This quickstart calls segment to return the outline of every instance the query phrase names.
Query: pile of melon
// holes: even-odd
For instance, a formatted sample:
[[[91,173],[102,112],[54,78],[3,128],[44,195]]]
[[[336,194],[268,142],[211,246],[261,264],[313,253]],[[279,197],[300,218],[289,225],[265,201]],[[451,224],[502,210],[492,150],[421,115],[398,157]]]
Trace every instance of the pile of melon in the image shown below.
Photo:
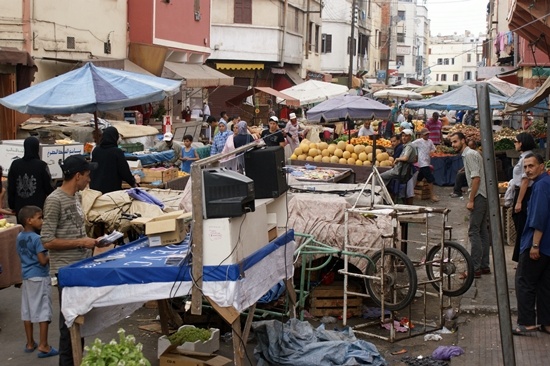
[[[341,141],[336,144],[329,144],[325,142],[312,143],[304,139],[294,151],[290,160],[301,160],[313,162],[317,162],[343,164],[361,166],[372,166],[374,160],[374,165],[382,167],[389,167],[393,165],[393,157],[379,149],[377,149],[373,157],[373,147],[371,146],[349,144],[345,141]]]

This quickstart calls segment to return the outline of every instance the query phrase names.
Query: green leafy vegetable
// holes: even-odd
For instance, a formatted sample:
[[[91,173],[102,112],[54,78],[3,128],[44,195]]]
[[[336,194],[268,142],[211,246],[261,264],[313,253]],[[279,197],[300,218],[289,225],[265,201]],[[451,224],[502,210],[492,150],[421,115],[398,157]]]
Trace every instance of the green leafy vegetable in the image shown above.
[[[194,327],[183,327],[175,333],[169,336],[168,338],[173,345],[181,345],[186,342],[193,342],[200,341],[204,342],[210,339],[211,335],[211,331],[207,329],[203,329]]]
[[[151,366],[150,362],[144,357],[142,351],[143,347],[141,343],[136,344],[136,340],[134,336],[130,335],[126,336],[124,329],[121,328],[117,333],[119,334],[119,340],[118,344],[113,338],[108,344],[104,344],[100,339],[96,338],[93,344],[85,347],[86,354],[81,364],[83,366],[107,366],[111,365],[116,366]]]

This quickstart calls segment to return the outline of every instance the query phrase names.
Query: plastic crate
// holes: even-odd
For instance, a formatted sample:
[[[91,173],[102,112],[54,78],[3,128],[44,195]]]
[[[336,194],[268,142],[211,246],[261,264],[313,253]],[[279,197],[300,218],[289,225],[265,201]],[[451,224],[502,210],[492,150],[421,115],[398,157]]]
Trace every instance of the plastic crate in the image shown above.
[[[144,150],[144,146],[142,143],[138,142],[136,143],[120,144],[119,146],[124,152],[131,153],[135,152],[142,151]]]

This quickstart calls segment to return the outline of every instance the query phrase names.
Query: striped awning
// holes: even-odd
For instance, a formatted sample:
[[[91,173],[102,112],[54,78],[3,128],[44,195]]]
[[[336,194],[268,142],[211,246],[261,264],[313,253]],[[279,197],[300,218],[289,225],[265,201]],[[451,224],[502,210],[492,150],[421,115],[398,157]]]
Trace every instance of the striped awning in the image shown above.
[[[262,63],[216,63],[216,69],[221,70],[263,70],[264,68],[264,64]]]

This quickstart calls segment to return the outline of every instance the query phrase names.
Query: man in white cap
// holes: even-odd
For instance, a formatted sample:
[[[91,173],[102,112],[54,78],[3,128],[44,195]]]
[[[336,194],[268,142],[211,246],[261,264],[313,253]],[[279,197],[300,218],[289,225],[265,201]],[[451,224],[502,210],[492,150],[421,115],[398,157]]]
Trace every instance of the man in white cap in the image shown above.
[[[419,168],[418,181],[425,179],[429,190],[431,201],[434,203],[439,201],[438,197],[434,195],[433,190],[433,185],[435,178],[432,172],[431,163],[431,153],[436,151],[435,145],[429,138],[430,131],[426,128],[422,128],[417,135],[421,138],[417,138],[412,144],[412,145],[417,148],[418,154],[418,166]]]
[[[278,123],[278,118],[275,116],[271,116],[269,119],[269,128],[262,131],[261,137],[265,142],[267,146],[279,146],[283,147],[287,144],[284,137],[283,134],[279,128]]]
[[[403,145],[403,150],[400,156],[395,158],[394,163],[395,164],[393,168],[382,173],[381,177],[386,187],[392,179],[397,179],[404,184],[408,182],[414,173],[413,165],[417,160],[417,153],[416,148],[412,146],[411,142],[413,133],[412,129],[404,129],[401,137]]]
[[[163,137],[163,140],[156,144],[155,147],[156,151],[160,151],[158,152],[173,150],[174,152],[174,157],[167,161],[165,163],[174,166],[179,166],[179,160],[182,155],[182,146],[179,144],[173,141],[173,134],[170,132],[166,132]]]
[[[290,113],[289,118],[290,120],[285,127],[284,131],[286,135],[287,140],[292,152],[299,146],[300,140],[304,138],[308,133],[308,129],[303,129],[305,130],[300,131],[300,127],[297,121],[296,113]]]

